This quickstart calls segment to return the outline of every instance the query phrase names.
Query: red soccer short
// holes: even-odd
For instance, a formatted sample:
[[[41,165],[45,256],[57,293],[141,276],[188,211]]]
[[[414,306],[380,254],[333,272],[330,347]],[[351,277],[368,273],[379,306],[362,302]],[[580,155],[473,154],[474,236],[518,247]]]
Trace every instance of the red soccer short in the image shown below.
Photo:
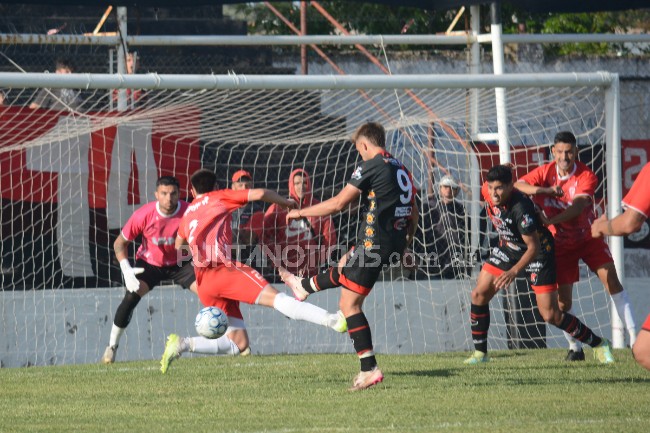
[[[572,284],[579,281],[579,260],[582,259],[592,272],[609,263],[614,262],[608,246],[602,238],[589,238],[577,246],[566,247],[560,242],[556,242],[555,250],[557,271],[557,282],[559,285],[568,284]]]
[[[249,266],[236,262],[228,264],[220,264],[213,267],[195,267],[199,299],[204,306],[215,306],[223,310],[228,317],[243,319],[239,306],[240,302],[254,304],[263,288],[269,284],[261,274]]]

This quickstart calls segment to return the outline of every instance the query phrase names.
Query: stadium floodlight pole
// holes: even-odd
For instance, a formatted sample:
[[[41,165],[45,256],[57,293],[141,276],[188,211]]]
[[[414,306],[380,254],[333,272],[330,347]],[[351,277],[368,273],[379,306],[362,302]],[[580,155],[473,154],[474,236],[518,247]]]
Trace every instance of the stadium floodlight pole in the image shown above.
[[[620,95],[618,82],[619,78],[617,74],[613,74],[613,85],[608,86],[605,90],[605,96],[606,102],[605,106],[606,126],[606,144],[607,196],[607,213],[610,220],[621,213],[622,189],[622,168],[620,121]],[[624,248],[623,237],[613,236],[609,238],[609,244],[619,279],[625,288]],[[625,329],[613,302],[611,308],[612,344],[614,348],[625,348]]]
[[[497,122],[497,129],[500,159],[500,163],[504,164],[511,162],[508,135],[508,127],[505,88],[498,86],[495,90],[495,95]],[[501,8],[499,2],[492,2],[490,6],[491,14],[491,31],[492,39],[493,67],[495,75],[503,75],[504,69],[504,54],[502,37]]]
[[[117,9],[117,17],[119,33],[119,41],[117,47],[117,71],[119,75],[125,75],[127,71],[126,68],[126,59],[127,51],[126,47],[127,27],[127,8],[123,6],[119,6]],[[118,111],[125,111],[127,108],[127,92],[125,88],[122,88],[117,91],[117,107]]]

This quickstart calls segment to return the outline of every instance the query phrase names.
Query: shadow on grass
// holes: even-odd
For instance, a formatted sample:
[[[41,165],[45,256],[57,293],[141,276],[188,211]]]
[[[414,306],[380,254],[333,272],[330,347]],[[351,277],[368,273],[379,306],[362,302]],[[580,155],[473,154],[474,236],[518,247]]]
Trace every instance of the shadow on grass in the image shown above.
[[[388,374],[395,376],[405,376],[428,377],[449,377],[458,376],[458,370],[444,369],[434,369],[430,370],[423,370],[401,371],[391,372]]]

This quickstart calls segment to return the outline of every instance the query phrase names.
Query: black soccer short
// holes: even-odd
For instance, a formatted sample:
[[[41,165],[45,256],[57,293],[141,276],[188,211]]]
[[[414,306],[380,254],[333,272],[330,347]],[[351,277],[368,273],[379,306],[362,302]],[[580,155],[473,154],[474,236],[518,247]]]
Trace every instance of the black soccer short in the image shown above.
[[[537,294],[554,292],[558,290],[555,258],[554,254],[549,254],[544,252],[539,254],[532,262],[528,264],[524,271],[533,291]],[[492,248],[489,257],[483,266],[482,269],[493,275],[498,276],[504,272],[511,269],[522,257],[523,253],[514,251],[506,247],[496,246]]]
[[[180,285],[187,290],[196,279],[193,265],[191,260],[186,262],[180,267],[176,265],[163,267],[155,266],[150,264],[143,260],[139,259],[136,262],[136,267],[140,267],[144,268],[144,272],[137,275],[137,278],[145,282],[151,290],[162,282],[172,281],[176,284]]]
[[[345,288],[365,296],[369,294],[383,269],[384,265],[389,265],[393,263],[397,260],[400,260],[406,244],[405,239],[398,242],[389,242],[377,243],[368,249],[362,244],[357,244],[351,249],[352,253],[345,265],[340,276],[339,281]]]

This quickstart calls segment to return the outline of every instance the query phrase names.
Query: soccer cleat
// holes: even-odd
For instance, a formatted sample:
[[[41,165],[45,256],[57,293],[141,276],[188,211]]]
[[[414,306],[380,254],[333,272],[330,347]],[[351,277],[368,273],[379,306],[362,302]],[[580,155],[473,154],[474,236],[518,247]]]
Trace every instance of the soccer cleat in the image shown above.
[[[116,345],[112,346],[107,346],[101,360],[102,363],[107,364],[111,364],[115,362],[116,352],[118,347],[119,346]]]
[[[332,314],[331,316],[335,316],[336,320],[334,324],[330,326],[335,331],[340,333],[344,333],[348,330],[347,323],[346,319],[341,311],[339,310],[336,314]]]
[[[614,363],[615,361],[611,351],[610,343],[607,339],[603,338],[601,344],[593,348],[594,356],[600,363],[605,364]]]
[[[384,377],[382,371],[377,367],[376,367],[369,371],[362,371],[355,377],[353,381],[353,386],[348,391],[357,391],[366,389],[383,381]]]
[[[566,361],[584,361],[585,359],[585,355],[583,350],[573,351],[575,350],[570,349],[567,354],[565,358]]]
[[[469,365],[475,365],[477,364],[489,362],[490,360],[489,356],[485,353],[477,350],[475,350],[473,354],[463,362],[464,364]]]
[[[172,362],[177,359],[181,356],[180,347],[180,337],[176,334],[170,334],[167,339],[167,341],[163,355],[160,363],[161,365],[161,371],[164,375]]]
[[[286,269],[282,267],[279,267],[278,270],[280,277],[285,284],[291,289],[293,293],[295,298],[299,301],[304,301],[308,297],[310,293],[305,290],[302,286],[302,282],[303,278],[300,278],[291,273]]]
[[[252,353],[250,347],[247,347],[245,350],[240,352],[239,355],[242,356],[250,356]]]

